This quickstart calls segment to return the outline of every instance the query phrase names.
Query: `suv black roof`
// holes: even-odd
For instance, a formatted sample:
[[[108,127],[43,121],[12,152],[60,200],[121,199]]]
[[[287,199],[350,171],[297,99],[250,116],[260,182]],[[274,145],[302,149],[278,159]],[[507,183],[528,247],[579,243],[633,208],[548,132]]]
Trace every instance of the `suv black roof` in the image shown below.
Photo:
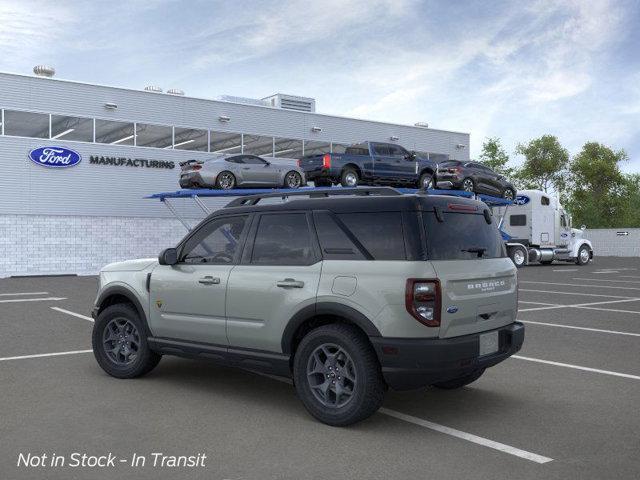
[[[420,194],[399,194],[390,196],[344,196],[321,198],[302,198],[292,197],[286,202],[267,204],[228,206],[211,214],[211,217],[231,213],[250,213],[272,211],[330,210],[338,213],[357,212],[402,211],[432,210],[436,206],[444,210],[448,209],[450,204],[476,207],[480,214],[487,206],[478,200],[455,196]]]

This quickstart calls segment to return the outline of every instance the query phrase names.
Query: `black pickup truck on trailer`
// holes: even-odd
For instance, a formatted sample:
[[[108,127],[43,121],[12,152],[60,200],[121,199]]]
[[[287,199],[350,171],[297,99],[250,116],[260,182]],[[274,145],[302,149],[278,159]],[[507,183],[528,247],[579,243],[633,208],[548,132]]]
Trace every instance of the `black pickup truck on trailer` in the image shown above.
[[[339,183],[346,187],[354,187],[360,185],[377,185],[408,186],[422,188],[433,188],[437,163],[407,150],[396,144],[372,142],[365,142],[347,147],[344,154],[329,153],[306,156],[298,161],[298,165],[304,170],[307,181],[313,181],[316,186],[328,186]]]

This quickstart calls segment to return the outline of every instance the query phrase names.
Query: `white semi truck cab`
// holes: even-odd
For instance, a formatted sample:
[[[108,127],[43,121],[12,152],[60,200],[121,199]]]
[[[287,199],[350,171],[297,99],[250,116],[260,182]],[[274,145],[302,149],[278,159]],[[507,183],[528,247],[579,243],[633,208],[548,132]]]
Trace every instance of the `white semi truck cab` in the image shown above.
[[[516,266],[520,267],[530,263],[551,264],[554,260],[559,261],[574,262],[579,265],[585,265],[593,259],[593,249],[591,243],[583,237],[585,227],[578,229],[572,228],[570,215],[564,210],[557,198],[539,190],[520,190],[513,204],[508,206],[493,207],[494,214],[499,218],[500,228],[505,237],[508,254]]]

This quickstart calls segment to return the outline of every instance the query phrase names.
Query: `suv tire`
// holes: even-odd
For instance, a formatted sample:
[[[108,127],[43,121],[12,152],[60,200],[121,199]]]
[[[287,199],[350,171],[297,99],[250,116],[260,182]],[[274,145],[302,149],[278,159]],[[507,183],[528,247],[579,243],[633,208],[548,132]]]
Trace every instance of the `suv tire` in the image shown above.
[[[341,185],[344,187],[357,187],[359,183],[359,176],[356,170],[350,167],[346,167],[342,172],[341,177]]]
[[[132,378],[144,375],[152,370],[160,361],[161,355],[151,350],[148,344],[145,326],[134,307],[125,303],[108,306],[100,313],[95,322],[92,335],[92,345],[95,358],[103,370],[110,375],[117,378]],[[104,347],[112,345],[112,349]]]
[[[468,177],[463,180],[463,181],[461,185],[461,189],[464,191],[471,192],[475,192],[476,187],[475,183],[473,179],[469,177]]]
[[[457,389],[467,385],[477,380],[481,377],[484,372],[484,369],[480,369],[464,376],[460,377],[450,380],[442,382],[434,383],[433,386],[437,388],[446,390]]]
[[[374,414],[382,404],[386,387],[381,372],[377,357],[366,336],[356,326],[341,324],[332,324],[319,327],[308,333],[302,340],[295,353],[293,369],[294,381],[298,395],[305,407],[311,415],[323,423],[334,426],[347,426],[363,420]],[[320,386],[326,384],[326,389]]]

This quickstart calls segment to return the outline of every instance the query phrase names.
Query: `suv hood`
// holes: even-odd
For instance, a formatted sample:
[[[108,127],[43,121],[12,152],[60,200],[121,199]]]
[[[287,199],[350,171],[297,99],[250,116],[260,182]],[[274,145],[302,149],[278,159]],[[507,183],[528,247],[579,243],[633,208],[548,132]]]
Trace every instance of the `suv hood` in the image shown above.
[[[140,271],[152,265],[157,263],[157,259],[153,258],[149,258],[143,259],[130,260],[119,262],[112,263],[105,266],[101,269],[102,272],[107,271]]]

